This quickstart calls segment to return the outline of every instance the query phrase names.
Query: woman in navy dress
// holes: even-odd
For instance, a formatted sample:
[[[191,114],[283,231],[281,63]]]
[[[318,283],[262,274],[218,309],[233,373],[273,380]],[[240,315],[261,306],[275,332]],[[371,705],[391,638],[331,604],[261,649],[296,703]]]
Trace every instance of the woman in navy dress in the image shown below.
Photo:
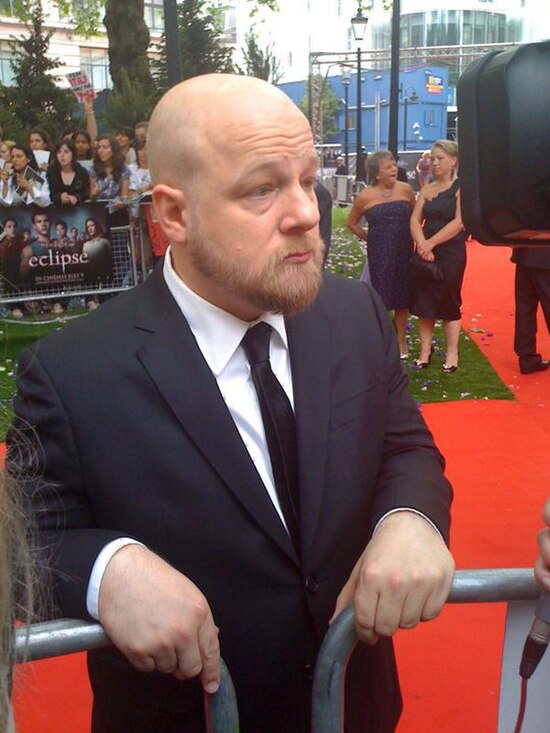
[[[397,180],[397,164],[390,151],[377,151],[368,156],[367,173],[370,184],[356,198],[347,220],[347,226],[356,236],[367,243],[367,260],[361,279],[367,282],[370,274],[370,281],[382,299],[388,311],[393,311],[401,358],[408,357],[406,330],[410,297],[409,288],[408,263],[413,251],[413,246],[409,228],[410,217],[415,201],[414,194],[410,185]],[[364,215],[368,223],[368,232],[364,230],[359,222]]]
[[[465,233],[461,217],[459,183],[456,173],[458,164],[458,145],[451,140],[439,140],[432,146],[432,169],[435,180],[422,188],[411,217],[411,232],[416,245],[416,252],[425,262],[435,262],[441,275],[440,282],[435,282],[422,278],[412,280],[411,312],[419,317],[419,326],[421,353],[415,364],[421,368],[427,367],[431,360],[433,327],[436,319],[442,319],[446,338],[446,356],[442,371],[452,374],[458,367],[458,343],[461,325],[461,289],[466,263]]]

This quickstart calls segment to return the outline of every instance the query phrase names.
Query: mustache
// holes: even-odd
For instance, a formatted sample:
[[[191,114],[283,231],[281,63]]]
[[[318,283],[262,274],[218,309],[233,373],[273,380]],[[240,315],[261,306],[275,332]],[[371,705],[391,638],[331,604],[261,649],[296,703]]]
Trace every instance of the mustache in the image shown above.
[[[303,253],[311,250],[315,252],[323,252],[325,247],[323,240],[317,234],[303,234],[301,235],[291,237],[287,242],[284,252],[280,253],[279,257],[282,261],[287,257]]]

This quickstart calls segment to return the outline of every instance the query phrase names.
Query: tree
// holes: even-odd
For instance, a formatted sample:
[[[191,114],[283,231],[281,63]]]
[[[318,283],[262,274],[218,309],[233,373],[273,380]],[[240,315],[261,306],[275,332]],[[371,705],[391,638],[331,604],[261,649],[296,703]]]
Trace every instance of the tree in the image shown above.
[[[133,127],[139,122],[150,117],[155,101],[155,94],[146,91],[139,81],[130,79],[122,69],[119,87],[108,94],[106,105],[105,118],[110,128],[115,130],[123,126]]]
[[[339,130],[338,125],[338,115],[340,107],[339,100],[322,75],[315,75],[311,78],[312,88],[313,108],[312,125],[316,142],[323,142],[323,140],[337,135]],[[306,93],[299,106],[305,115],[309,117],[309,86],[310,80],[306,81]]]
[[[273,46],[268,46],[264,49],[260,48],[253,32],[246,34],[245,41],[246,45],[243,51],[243,57],[245,65],[244,70],[237,65],[237,72],[243,75],[253,76],[271,82],[275,84],[279,81],[283,74],[280,60],[275,57],[273,53]]]
[[[96,34],[100,28],[102,14],[109,0],[52,0],[52,4],[60,10],[65,18],[69,19],[72,24],[74,31],[86,37]],[[29,20],[30,15],[29,8],[34,0],[12,0],[12,7],[14,15],[25,22]],[[277,0],[247,0],[250,7],[250,17],[255,16],[262,6],[277,13],[278,9]],[[210,0],[209,5],[213,8],[224,8],[223,0]],[[115,0],[120,5],[125,6],[127,1]]]
[[[223,33],[218,21],[218,15],[214,8],[205,6],[204,0],[183,0],[178,6],[178,22],[181,59],[182,79],[190,78],[201,74],[219,72],[231,72],[233,68],[231,58],[233,50],[223,44]],[[166,91],[167,85],[166,35],[163,34],[157,48],[159,56],[152,64],[156,82],[160,92]]]
[[[152,92],[154,86],[151,74],[147,52],[150,44],[150,34],[144,19],[144,0],[126,0],[122,2],[118,0],[106,0],[104,21],[109,42],[109,67],[115,90],[120,92],[123,87],[123,71],[128,80],[139,82],[142,86],[145,94]]]
[[[55,139],[70,119],[75,106],[75,99],[71,91],[60,88],[57,84],[59,77],[50,73],[62,65],[59,59],[48,58],[47,54],[52,33],[44,31],[44,15],[41,0],[29,0],[27,4],[27,23],[28,35],[19,37],[9,42],[13,55],[10,64],[14,75],[13,86],[8,87],[0,84],[0,104],[6,108],[13,122],[20,126],[19,134],[35,126],[44,127]]]

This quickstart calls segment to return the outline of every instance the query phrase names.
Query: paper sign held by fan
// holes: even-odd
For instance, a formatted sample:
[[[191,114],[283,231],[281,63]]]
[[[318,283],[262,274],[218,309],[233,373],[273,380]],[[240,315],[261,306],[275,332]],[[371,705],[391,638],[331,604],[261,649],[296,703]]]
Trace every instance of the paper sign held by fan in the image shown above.
[[[95,96],[93,87],[87,75],[84,71],[80,70],[80,71],[71,72],[66,75],[72,90],[80,103],[83,103],[87,100],[93,100]]]

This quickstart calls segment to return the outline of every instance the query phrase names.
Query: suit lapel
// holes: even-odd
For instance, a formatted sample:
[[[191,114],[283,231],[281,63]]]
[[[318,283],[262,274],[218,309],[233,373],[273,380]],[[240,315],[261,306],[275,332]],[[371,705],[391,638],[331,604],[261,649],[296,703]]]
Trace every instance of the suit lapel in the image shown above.
[[[298,316],[287,319],[286,323],[291,361],[298,442],[300,487],[300,515],[302,534],[302,555],[304,559],[310,557],[317,527],[322,500],[325,477],[325,464],[329,422],[330,390],[330,339],[328,333],[328,317],[316,303],[313,307]]]
[[[136,327],[149,333],[137,356],[188,435],[227,487],[269,536],[297,563],[297,558],[288,535],[284,528],[246,449],[218,388],[216,381],[206,363],[190,329],[164,282],[161,271],[157,270],[146,282],[136,309]]]

